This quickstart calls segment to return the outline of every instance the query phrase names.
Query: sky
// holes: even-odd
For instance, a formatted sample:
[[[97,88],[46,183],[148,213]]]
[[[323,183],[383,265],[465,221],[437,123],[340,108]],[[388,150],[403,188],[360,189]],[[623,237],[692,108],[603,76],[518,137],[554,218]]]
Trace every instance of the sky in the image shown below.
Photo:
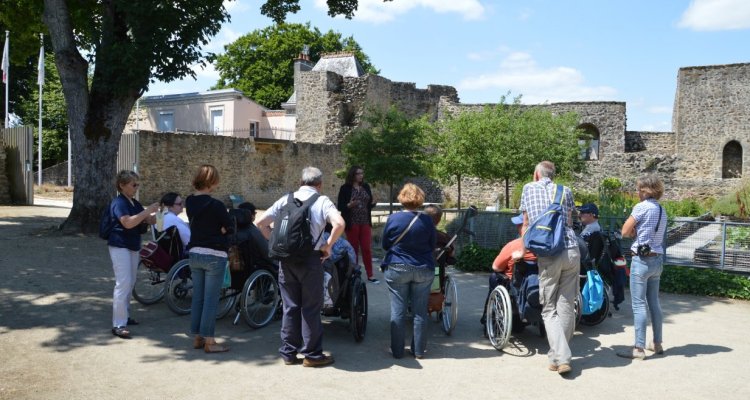
[[[749,0],[639,0],[617,1],[585,0],[530,0],[522,1],[500,0],[360,0],[354,19],[328,17],[325,0],[300,0],[301,12],[287,16],[287,22],[309,23],[323,32],[331,30],[354,37],[383,77],[399,82],[414,82],[419,89],[431,84],[455,86],[462,103],[497,103],[503,94],[513,98],[521,94],[523,103],[533,104],[575,101],[626,101],[627,129],[635,131],[670,131],[678,69],[683,67],[740,63],[750,63],[750,4]],[[203,50],[221,54],[224,47],[243,35],[273,24],[270,19],[260,14],[261,0],[241,0],[224,2],[232,18]],[[161,95],[209,90],[219,78],[214,68],[195,67],[197,79],[152,83],[146,95]]]

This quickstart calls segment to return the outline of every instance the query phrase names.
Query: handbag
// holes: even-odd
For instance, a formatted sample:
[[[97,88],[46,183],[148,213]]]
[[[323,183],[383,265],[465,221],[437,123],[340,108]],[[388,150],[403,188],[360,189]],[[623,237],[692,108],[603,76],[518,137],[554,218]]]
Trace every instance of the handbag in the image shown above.
[[[397,244],[398,244],[405,235],[410,229],[419,217],[420,213],[418,211],[412,219],[407,227],[398,237],[391,246],[391,250]],[[387,269],[387,265],[383,264],[380,266],[381,272],[385,272]],[[386,252],[390,252],[390,248],[389,250]]]
[[[139,252],[140,258],[149,269],[160,270],[164,272],[168,272],[173,264],[172,256],[168,252],[158,245],[157,241],[149,241],[144,243]]]

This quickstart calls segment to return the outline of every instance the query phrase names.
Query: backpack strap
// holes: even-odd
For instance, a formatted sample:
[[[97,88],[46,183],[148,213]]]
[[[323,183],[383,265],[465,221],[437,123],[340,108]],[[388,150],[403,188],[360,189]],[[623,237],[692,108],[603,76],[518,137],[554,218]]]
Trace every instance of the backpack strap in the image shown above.
[[[312,195],[306,200],[302,202],[302,207],[307,207],[308,209],[317,201],[320,196],[320,194],[319,193],[315,193]],[[317,245],[318,242],[322,236],[325,230],[325,226],[321,231],[319,235],[313,242],[313,246]],[[295,199],[292,192],[289,195],[289,200],[287,201],[294,201]],[[308,210],[308,214],[309,216],[309,212]],[[312,227],[312,225],[309,226]]]
[[[417,212],[410,222],[406,229],[405,229],[391,246],[392,249],[396,244],[400,242],[401,240],[410,229],[416,221],[421,213]]]
[[[565,194],[563,185],[559,184],[557,184],[555,189],[555,193],[553,202],[556,204],[560,205],[561,204]]]

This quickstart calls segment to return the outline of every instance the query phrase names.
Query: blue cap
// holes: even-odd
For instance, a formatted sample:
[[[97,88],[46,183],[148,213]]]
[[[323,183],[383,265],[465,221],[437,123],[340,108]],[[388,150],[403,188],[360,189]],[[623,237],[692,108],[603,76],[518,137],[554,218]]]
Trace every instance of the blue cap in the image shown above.
[[[583,213],[592,214],[597,217],[598,217],[599,213],[598,207],[593,203],[588,203],[578,207],[578,209],[579,213]]]
[[[516,225],[522,225],[523,223],[524,218],[523,213],[520,213],[520,214],[511,218],[511,221]]]

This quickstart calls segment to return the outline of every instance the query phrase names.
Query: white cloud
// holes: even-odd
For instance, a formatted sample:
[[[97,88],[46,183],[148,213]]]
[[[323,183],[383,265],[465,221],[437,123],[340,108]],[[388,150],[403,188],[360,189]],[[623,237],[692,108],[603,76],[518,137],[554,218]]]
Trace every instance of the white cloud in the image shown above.
[[[522,8],[520,11],[518,18],[521,21],[527,21],[533,14],[533,10],[529,8]]]
[[[224,0],[223,3],[224,8],[231,14],[240,13],[250,10],[250,6],[248,6],[244,0]]]
[[[544,68],[539,66],[530,54],[522,52],[513,52],[504,59],[496,71],[477,76],[464,78],[457,86],[460,91],[497,90],[499,94],[510,91],[513,97],[521,93],[524,104],[534,104],[548,102],[583,101],[593,101],[614,100],[617,93],[616,89],[606,86],[586,86],[583,74],[579,71],[573,68],[562,66]]]
[[[390,2],[385,2],[382,0],[359,0],[358,9],[356,10],[354,18],[358,20],[376,23],[382,23],[390,21],[394,19],[399,15],[404,14],[415,8],[420,7],[432,10],[437,13],[457,13],[461,15],[467,20],[474,20],[481,19],[485,11],[485,7],[477,0],[397,0]],[[327,10],[326,0],[315,0],[315,7]]]
[[[693,0],[688,8],[683,14],[678,24],[679,27],[700,31],[710,31],[729,30],[746,29],[750,28],[750,1],[744,0]]]
[[[219,72],[215,69],[213,64],[206,63],[208,64],[204,67],[199,64],[196,64],[190,67],[196,74],[196,80],[210,80],[216,82],[219,78]]]
[[[648,123],[636,129],[639,131],[646,132],[671,132],[671,121],[659,121],[654,123]]]

